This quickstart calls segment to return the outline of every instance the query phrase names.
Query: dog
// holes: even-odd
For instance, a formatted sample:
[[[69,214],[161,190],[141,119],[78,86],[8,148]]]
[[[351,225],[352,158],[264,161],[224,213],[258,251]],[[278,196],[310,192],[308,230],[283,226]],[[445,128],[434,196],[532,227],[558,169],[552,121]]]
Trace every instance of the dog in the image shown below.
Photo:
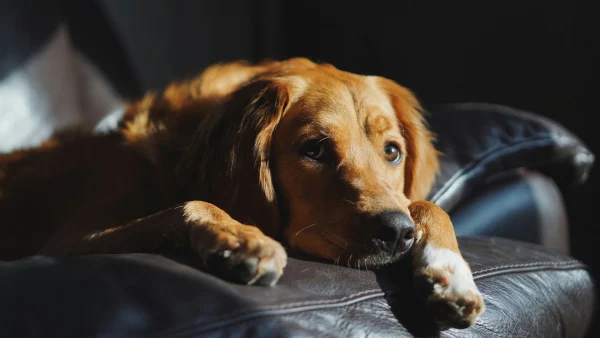
[[[217,259],[220,265],[215,274],[232,281],[254,285],[274,285],[282,274],[287,260],[283,242],[289,249],[356,268],[378,269],[410,254],[416,278],[428,284],[432,293],[426,299],[433,306],[443,306],[451,310],[440,312],[435,319],[442,325],[468,328],[486,308],[468,266],[461,255],[449,215],[433,203],[424,201],[433,183],[439,166],[433,135],[428,128],[418,101],[409,90],[386,78],[353,74],[322,63],[318,64],[304,58],[250,64],[242,61],[215,64],[191,80],[172,83],[164,90],[128,104],[115,131],[99,134],[81,130],[62,131],[38,147],[0,155],[0,258],[9,260],[35,254],[64,255],[192,250],[206,261]]]

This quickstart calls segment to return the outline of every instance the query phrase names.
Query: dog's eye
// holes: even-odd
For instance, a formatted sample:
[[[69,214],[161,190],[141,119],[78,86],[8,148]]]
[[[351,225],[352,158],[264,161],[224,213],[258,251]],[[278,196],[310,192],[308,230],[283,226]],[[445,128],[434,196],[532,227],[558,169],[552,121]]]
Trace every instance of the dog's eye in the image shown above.
[[[394,164],[399,163],[402,157],[402,155],[398,147],[394,144],[389,143],[384,146],[384,155],[387,161]]]
[[[305,156],[311,159],[319,161],[324,159],[326,156],[326,146],[323,138],[319,140],[314,140],[306,142],[301,148],[301,153]]]

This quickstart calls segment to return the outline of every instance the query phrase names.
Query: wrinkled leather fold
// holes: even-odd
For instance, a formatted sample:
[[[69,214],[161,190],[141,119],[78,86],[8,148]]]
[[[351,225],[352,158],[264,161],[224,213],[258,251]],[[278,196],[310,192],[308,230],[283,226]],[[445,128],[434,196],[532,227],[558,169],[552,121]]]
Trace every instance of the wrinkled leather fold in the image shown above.
[[[121,337],[255,336],[266,337],[306,336],[333,337],[363,337],[370,334],[404,336],[424,333],[419,330],[429,329],[426,314],[415,297],[415,289],[407,282],[410,270],[403,263],[384,272],[360,271],[340,266],[291,258],[281,281],[274,287],[255,287],[229,283],[198,270],[199,260],[194,257],[166,257],[149,254],[129,254],[55,258],[38,256],[0,264],[0,332],[7,337],[86,337],[90,336]],[[589,324],[594,302],[591,277],[585,266],[568,256],[546,250],[538,246],[497,238],[461,238],[461,250],[472,268],[476,282],[486,300],[487,310],[474,326],[465,330],[450,329],[442,332],[442,336],[513,337],[582,337]]]
[[[585,182],[596,158],[589,149],[578,137],[558,123],[542,116],[505,106],[483,103],[458,103],[432,107],[427,114],[429,124],[437,137],[436,148],[442,152],[441,161],[441,169],[429,199],[448,211],[452,210],[464,197],[491,178],[521,168],[539,171],[553,178],[561,188]]]

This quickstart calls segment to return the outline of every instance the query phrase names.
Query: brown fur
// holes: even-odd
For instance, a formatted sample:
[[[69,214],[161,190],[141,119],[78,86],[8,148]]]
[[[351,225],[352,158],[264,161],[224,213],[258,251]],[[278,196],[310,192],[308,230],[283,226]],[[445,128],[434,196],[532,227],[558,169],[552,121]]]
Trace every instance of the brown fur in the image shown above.
[[[106,135],[77,134],[59,135],[37,148],[0,156],[0,222],[2,257],[12,259],[37,253],[77,254],[95,252],[154,251],[167,242],[187,246],[190,220],[176,206],[188,207],[195,200],[216,207],[237,223],[255,225],[272,238],[284,233],[283,240],[293,248],[331,260],[346,258],[353,265],[374,266],[385,263],[383,258],[362,251],[363,239],[369,232],[358,224],[359,217],[391,209],[408,213],[410,202],[426,198],[438,168],[437,154],[432,144],[432,136],[423,120],[418,102],[408,90],[387,79],[346,73],[334,67],[299,58],[280,62],[267,62],[257,65],[237,62],[212,66],[192,81],[174,83],[160,93],[152,93],[129,105],[117,131]],[[298,145],[309,137],[327,137],[334,157],[332,166],[319,166],[298,156]],[[154,231],[147,216],[173,214],[181,226],[171,225],[172,232],[159,231],[164,236],[126,236],[121,233]],[[384,162],[380,150],[387,141],[397,142],[405,159],[397,167]],[[109,238],[120,245],[108,245]]]

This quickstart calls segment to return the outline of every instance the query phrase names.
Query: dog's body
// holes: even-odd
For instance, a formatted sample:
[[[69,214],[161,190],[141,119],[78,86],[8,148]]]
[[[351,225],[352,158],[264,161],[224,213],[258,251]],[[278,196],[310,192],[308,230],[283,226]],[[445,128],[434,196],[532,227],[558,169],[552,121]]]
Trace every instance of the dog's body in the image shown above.
[[[437,155],[415,99],[405,88],[383,78],[345,73],[329,65],[317,65],[305,59],[292,59],[282,62],[268,62],[253,66],[241,62],[215,65],[192,81],[172,85],[159,95],[151,94],[128,107],[117,131],[100,135],[72,132],[58,135],[38,148],[0,155],[0,259],[13,259],[34,254],[72,255],[94,253],[153,252],[192,249],[206,259],[218,258],[222,268],[217,274],[247,284],[274,284],[281,275],[286,261],[286,251],[277,239],[302,252],[361,268],[376,268],[391,263],[409,251],[417,268],[415,275],[431,285],[431,305],[442,303],[451,310],[439,315],[438,322],[459,327],[471,325],[484,309],[483,301],[460,254],[450,219],[445,212],[429,202],[422,202],[431,188],[438,166]]]

